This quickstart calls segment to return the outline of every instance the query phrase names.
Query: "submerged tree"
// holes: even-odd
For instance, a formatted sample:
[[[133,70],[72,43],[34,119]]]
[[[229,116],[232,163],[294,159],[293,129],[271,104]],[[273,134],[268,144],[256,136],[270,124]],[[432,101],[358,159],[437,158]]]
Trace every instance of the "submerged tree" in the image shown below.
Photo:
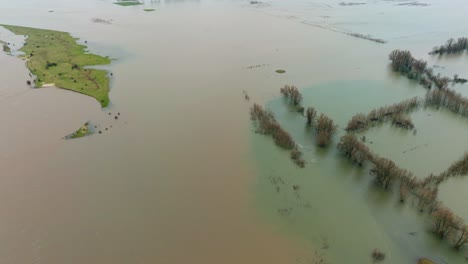
[[[451,39],[447,40],[446,44],[439,47],[434,47],[430,54],[438,54],[442,55],[445,53],[451,54],[456,53],[460,53],[464,51],[464,50],[468,50],[468,38],[466,37],[459,37],[456,42],[452,37]]]
[[[394,115],[392,119],[392,123],[397,126],[400,127],[407,129],[413,129],[414,127],[414,125],[410,117],[405,115],[399,114],[395,115]]]
[[[458,219],[453,236],[454,246],[455,249],[459,250],[463,245],[468,243],[468,225],[465,225],[461,219]]]
[[[285,85],[284,87],[280,89],[280,91],[285,97],[289,98],[289,99],[294,106],[298,106],[302,100],[303,99],[302,94],[301,94],[296,86]]]
[[[331,137],[335,134],[337,130],[337,126],[334,123],[332,119],[323,114],[321,114],[317,121],[316,132],[317,130],[317,142],[318,146],[323,147],[327,146],[329,144]]]
[[[434,226],[434,230],[435,234],[439,236],[441,238],[443,238],[450,234],[451,230],[456,224],[456,218],[454,214],[453,214],[451,210],[445,207],[440,207],[432,213],[433,220]]]
[[[366,145],[359,141],[355,136],[350,134],[347,134],[341,137],[340,141],[337,146],[338,150],[341,152],[352,161],[357,163],[360,166],[367,160],[372,156],[372,154]]]
[[[312,125],[314,123],[316,116],[317,112],[316,111],[313,107],[308,107],[306,111],[307,124],[310,125]]]

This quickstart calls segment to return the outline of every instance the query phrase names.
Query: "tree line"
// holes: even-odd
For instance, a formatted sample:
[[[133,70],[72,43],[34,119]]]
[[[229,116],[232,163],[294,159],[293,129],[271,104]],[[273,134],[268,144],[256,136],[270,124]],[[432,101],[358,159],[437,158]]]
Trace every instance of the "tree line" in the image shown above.
[[[463,116],[468,117],[468,98],[464,97],[460,94],[450,89],[446,88],[444,89],[437,89],[433,90],[426,95],[425,100],[425,104],[428,106],[443,107],[455,113]]]
[[[357,131],[366,129],[380,122],[383,122],[387,120],[392,119],[394,124],[407,128],[413,128],[414,126],[410,118],[406,117],[402,114],[417,109],[420,105],[420,100],[416,97],[413,98],[409,99],[401,102],[371,110],[368,114],[359,113],[353,116],[346,126],[345,131],[350,132]]]
[[[434,47],[432,51],[428,54],[433,54],[431,55],[437,54],[441,55],[446,54],[444,53],[451,54],[460,53],[466,50],[468,50],[468,38],[466,37],[461,37],[456,40],[452,38],[448,39],[445,45],[438,46]]]
[[[300,105],[303,97],[297,87],[293,85],[286,85],[280,89],[280,93],[288,99],[291,104],[297,108],[298,112],[302,113],[302,115],[306,117],[306,124],[313,127],[316,133],[316,142],[319,147],[324,147],[328,146],[330,142],[332,137],[337,131],[337,126],[331,118],[322,113],[317,118],[317,111],[313,107],[309,107],[306,109]]]
[[[438,88],[442,89],[447,87],[450,82],[464,82],[465,80],[456,76],[453,80],[447,77],[442,76],[439,74],[435,75],[433,69],[427,66],[427,62],[422,59],[418,60],[413,57],[410,51],[404,50],[395,50],[390,53],[389,57],[393,71],[398,72],[406,76],[410,79],[419,81],[420,84],[427,88],[431,89],[433,84]]]
[[[374,175],[377,184],[386,189],[390,188],[398,182],[400,186],[400,201],[404,202],[409,194],[413,194],[418,200],[418,206],[421,211],[427,210],[431,217],[433,232],[441,238],[447,239],[456,249],[460,249],[463,245],[468,244],[468,225],[459,217],[449,209],[443,206],[441,202],[437,199],[438,189],[438,184],[441,184],[440,178],[434,176],[426,178],[425,180],[419,180],[410,172],[397,166],[394,162],[388,159],[380,157],[369,150],[369,148],[352,134],[346,134],[341,138],[337,147],[339,151],[352,161],[361,166],[366,160],[374,165],[370,173]],[[445,172],[441,174],[444,179],[456,175],[468,175],[468,153],[461,159],[450,166]]]
[[[291,151],[291,158],[295,164],[296,164],[301,168],[305,166],[305,162],[302,157],[302,153],[298,148],[291,135],[281,127],[281,126],[277,121],[274,115],[271,111],[266,110],[259,104],[256,103],[251,107],[250,112],[251,120],[253,121],[256,127],[255,132],[261,134],[266,135],[270,135],[273,139],[276,145],[286,150]]]

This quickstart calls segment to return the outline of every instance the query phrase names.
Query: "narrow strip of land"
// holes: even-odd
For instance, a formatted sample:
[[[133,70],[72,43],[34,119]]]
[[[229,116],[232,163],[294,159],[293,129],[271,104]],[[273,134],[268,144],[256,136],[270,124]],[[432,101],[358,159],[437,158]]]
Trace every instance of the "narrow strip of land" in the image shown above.
[[[64,32],[40,29],[7,25],[0,25],[18,35],[25,35],[27,38],[23,47],[19,50],[25,53],[22,58],[26,60],[26,65],[32,74],[36,76],[34,83],[36,87],[44,87],[48,84],[54,84],[56,87],[73,91],[87,95],[92,97],[99,101],[102,107],[106,107],[109,103],[109,80],[107,71],[87,68],[87,66],[102,65],[110,64],[111,60],[107,57],[103,57],[98,55],[87,53],[86,46],[78,44],[75,39],[68,33]]]

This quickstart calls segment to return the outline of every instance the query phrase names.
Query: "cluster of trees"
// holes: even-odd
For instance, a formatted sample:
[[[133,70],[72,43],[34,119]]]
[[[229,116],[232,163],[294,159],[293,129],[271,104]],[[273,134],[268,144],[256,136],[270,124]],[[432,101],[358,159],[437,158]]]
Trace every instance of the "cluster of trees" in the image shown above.
[[[367,146],[358,139],[352,134],[346,134],[339,141],[338,148],[344,155],[361,166],[365,160],[373,163],[374,167],[371,171],[375,176],[378,184],[385,188],[389,188],[396,181],[400,181],[400,201],[404,202],[409,194],[412,193],[419,199],[418,205],[422,212],[426,207],[432,218],[434,233],[440,237],[449,239],[453,244],[453,246],[457,249],[468,243],[468,226],[448,208],[443,207],[441,202],[437,200],[437,196],[438,190],[437,186],[426,186],[428,181],[427,179],[423,181],[419,180],[410,172],[400,168],[391,160],[379,157],[370,151]],[[468,152],[463,158],[450,166],[443,175],[464,175],[468,174]],[[428,178],[436,178],[434,175]]]
[[[306,124],[310,126],[314,126],[316,134],[317,145],[321,147],[326,147],[329,143],[332,137],[337,131],[337,126],[332,119],[322,113],[317,119],[317,111],[312,107],[308,107],[305,114],[306,118]]]
[[[446,88],[448,84],[452,81],[456,82],[459,80],[459,82],[463,82],[466,79],[458,78],[458,75],[452,80],[450,78],[442,76],[439,74],[435,75],[432,68],[427,67],[427,62],[422,59],[418,60],[413,57],[410,51],[404,50],[395,50],[390,53],[389,58],[391,61],[391,65],[393,70],[402,74],[406,76],[410,79],[419,80],[420,84],[427,88],[432,88],[432,82],[439,88]]]
[[[402,114],[397,114],[392,117],[392,123],[397,126],[400,127],[407,129],[413,129],[414,127],[414,125],[410,117]]]
[[[359,113],[352,117],[353,118],[349,121],[345,130],[349,132],[354,131],[365,129],[378,122],[382,122],[389,118],[400,115],[405,112],[408,112],[417,108],[421,105],[417,97],[415,97],[392,105],[380,107],[380,108],[372,110],[370,113],[366,115],[362,113]]]
[[[468,50],[468,38],[466,37],[461,37],[456,40],[452,38],[447,41],[446,44],[439,47],[434,47],[430,54],[438,54],[442,55],[445,53],[451,54],[464,52],[462,51],[467,50]]]
[[[468,243],[468,227],[461,218],[457,216],[449,209],[445,207],[441,206],[431,214],[433,219],[434,233],[441,238],[446,238],[452,242],[455,249],[460,249],[463,245]]]
[[[265,135],[271,135],[274,140],[275,144],[284,149],[292,151],[291,157],[296,164],[301,167],[304,167],[305,163],[302,157],[302,153],[298,150],[297,145],[294,141],[290,134],[282,128],[275,118],[274,114],[270,111],[266,110],[260,105],[255,103],[250,110],[250,115],[252,120],[256,126],[256,132]]]
[[[302,94],[299,91],[297,87],[293,85],[292,86],[288,85],[286,85],[280,89],[281,95],[282,93],[285,97],[289,98],[290,102],[295,106],[299,106],[303,98]]]
[[[338,150],[341,152],[352,161],[356,163],[361,167],[365,161],[371,159],[373,155],[367,146],[356,138],[353,134],[347,134],[341,137],[340,141],[337,146]]]
[[[391,62],[392,69],[397,72],[401,73],[407,76],[411,79],[419,79],[425,72],[427,68],[427,62],[423,60],[418,60],[413,57],[410,51],[404,50],[395,50],[390,53],[389,58]]]
[[[317,141],[318,146],[323,147],[327,146],[328,145],[330,141],[332,136],[337,132],[337,125],[334,124],[334,121],[322,113],[317,120],[317,123],[315,129],[316,129]]]
[[[444,88],[446,89],[439,89],[433,90],[426,95],[425,101],[426,105],[440,107],[444,107],[449,110],[455,113],[468,117],[468,98],[464,97],[460,94],[450,89]]]
[[[372,161],[375,167],[370,171],[375,175],[377,183],[384,188],[389,188],[394,182],[399,181],[408,186],[408,183],[414,182],[416,178],[414,177],[412,173],[404,169],[399,168],[394,162],[388,159],[376,156],[375,156]],[[404,198],[400,197],[400,200],[404,200],[405,196]]]

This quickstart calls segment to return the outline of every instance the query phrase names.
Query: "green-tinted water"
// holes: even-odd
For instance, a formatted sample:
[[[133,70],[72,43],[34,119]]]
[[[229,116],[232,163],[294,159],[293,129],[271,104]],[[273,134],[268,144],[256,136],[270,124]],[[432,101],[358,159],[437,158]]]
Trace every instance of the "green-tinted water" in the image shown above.
[[[289,131],[300,145],[308,164],[305,169],[298,169],[289,159],[288,153],[277,149],[269,138],[253,134],[253,154],[258,162],[259,177],[255,190],[257,194],[257,204],[266,217],[275,219],[285,232],[292,232],[308,240],[334,263],[371,263],[370,254],[375,247],[385,252],[389,263],[415,263],[419,257],[426,256],[438,261],[443,260],[449,263],[459,263],[464,255],[453,252],[448,245],[434,238],[429,232],[430,224],[429,219],[412,205],[416,201],[409,200],[403,205],[399,203],[397,190],[383,191],[373,184],[372,177],[368,175],[369,167],[357,168],[336,151],[336,144],[340,136],[344,134],[343,128],[352,115],[358,112],[368,113],[373,108],[426,94],[424,89],[403,79],[388,81],[340,81],[321,84],[303,89],[304,106],[312,106],[334,119],[340,127],[339,132],[331,146],[325,149],[315,147],[313,130],[305,125],[305,118],[290,109],[283,98],[278,98],[268,103],[267,108],[271,109],[285,129]],[[463,149],[468,149],[467,143],[457,144],[464,139],[468,123],[448,112],[427,109],[415,112],[411,115],[418,131],[414,136],[412,132],[402,131],[387,124],[369,129],[365,135],[375,143],[369,145],[371,149],[383,156],[387,155],[403,167],[425,175],[428,170],[438,169],[443,170],[455,159],[460,157]],[[426,144],[430,144],[403,155],[400,150]],[[451,154],[440,158],[435,150],[440,149]],[[445,137],[442,130],[451,130],[450,138]],[[441,123],[441,127],[433,125]]]

